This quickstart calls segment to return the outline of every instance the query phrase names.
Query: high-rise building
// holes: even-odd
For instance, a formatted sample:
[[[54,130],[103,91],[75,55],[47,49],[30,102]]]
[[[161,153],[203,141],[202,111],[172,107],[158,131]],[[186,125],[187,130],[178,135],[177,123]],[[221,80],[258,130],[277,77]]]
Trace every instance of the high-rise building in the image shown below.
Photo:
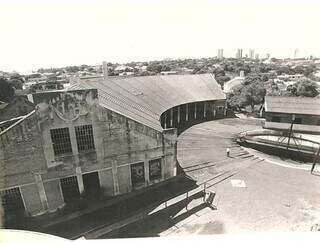
[[[106,61],[103,61],[102,67],[104,79],[107,79],[108,77],[108,65]]]
[[[299,58],[300,54],[300,51],[297,47],[294,51],[294,59]]]
[[[237,50],[236,57],[237,58],[242,58],[243,49],[238,48]]]
[[[223,58],[223,49],[218,49],[218,58],[221,59]]]
[[[266,55],[266,59],[270,59],[270,54],[268,52]]]
[[[255,55],[255,59],[259,59],[259,54],[257,52]]]
[[[254,49],[250,49],[249,52],[249,57],[250,59],[254,59],[254,51],[255,53]]]

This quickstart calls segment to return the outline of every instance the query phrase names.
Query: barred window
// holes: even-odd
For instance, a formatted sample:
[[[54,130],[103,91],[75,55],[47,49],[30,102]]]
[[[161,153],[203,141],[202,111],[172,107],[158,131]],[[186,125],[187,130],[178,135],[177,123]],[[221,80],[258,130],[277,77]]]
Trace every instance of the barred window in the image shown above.
[[[24,210],[24,206],[22,198],[20,191],[18,187],[14,187],[16,188],[7,189],[0,192],[1,198],[1,203],[3,207],[6,212],[11,211]]]
[[[150,180],[161,179],[161,158],[157,158],[159,159],[150,160],[149,163],[149,176]]]
[[[70,139],[69,130],[68,128],[61,128],[57,129],[54,129],[50,130],[52,142],[53,142],[53,147],[54,153],[57,157],[57,155],[62,155],[68,153],[72,153],[72,148]]]
[[[83,125],[81,126],[76,126],[75,129],[76,136],[78,149],[79,152],[91,150],[95,150],[93,132],[92,125]]]

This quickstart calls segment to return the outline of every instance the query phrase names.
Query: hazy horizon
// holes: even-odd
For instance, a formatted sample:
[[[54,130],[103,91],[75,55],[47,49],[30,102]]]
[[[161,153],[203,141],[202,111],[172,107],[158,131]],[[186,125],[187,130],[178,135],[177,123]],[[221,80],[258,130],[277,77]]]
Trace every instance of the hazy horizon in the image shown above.
[[[312,55],[320,57],[320,37],[317,26],[320,21],[320,4],[312,1],[270,1],[266,3],[260,3],[256,1],[211,1],[207,0],[195,1],[181,1],[157,0],[150,2],[143,0],[138,0],[134,2],[128,0],[114,1],[48,1],[44,3],[40,1],[0,1],[0,24],[2,35],[0,39],[0,71],[16,71],[24,73],[41,68],[59,67],[86,64],[90,65],[101,64],[103,60],[121,63],[133,61],[144,61],[161,60],[167,58],[196,58],[217,56],[218,48],[224,49],[224,57],[235,57],[237,48],[243,48],[243,56],[248,53],[249,49],[254,49],[262,58],[268,53],[277,58],[293,57],[294,49],[299,48],[301,57]]]

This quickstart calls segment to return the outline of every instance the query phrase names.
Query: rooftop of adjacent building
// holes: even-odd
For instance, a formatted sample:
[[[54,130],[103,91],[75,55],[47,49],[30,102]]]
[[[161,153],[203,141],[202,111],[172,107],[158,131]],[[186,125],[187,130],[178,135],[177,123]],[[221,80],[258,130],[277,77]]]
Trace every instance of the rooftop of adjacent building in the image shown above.
[[[265,111],[268,112],[286,113],[295,114],[316,115],[320,115],[320,99],[318,98],[300,97],[293,97],[273,96],[266,96],[265,99]]]

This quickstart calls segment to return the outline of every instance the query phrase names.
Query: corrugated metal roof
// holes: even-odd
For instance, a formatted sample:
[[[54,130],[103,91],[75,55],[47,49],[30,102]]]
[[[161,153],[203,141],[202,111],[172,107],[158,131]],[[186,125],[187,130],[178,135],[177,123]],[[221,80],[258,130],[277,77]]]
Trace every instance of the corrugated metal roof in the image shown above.
[[[300,97],[294,97],[266,96],[265,101],[265,111],[268,112],[286,113],[295,114],[320,115],[320,99],[316,98]]]
[[[128,117],[138,122],[155,129],[161,131],[160,116],[163,112],[172,107],[182,104],[200,101],[226,99],[225,95],[222,91],[220,86],[210,74],[199,74],[197,75],[175,75],[143,76],[123,78],[109,78],[105,81],[103,77],[85,80],[79,80],[68,88],[68,90],[73,90],[87,88],[94,88],[98,89],[99,101],[102,106]]]

